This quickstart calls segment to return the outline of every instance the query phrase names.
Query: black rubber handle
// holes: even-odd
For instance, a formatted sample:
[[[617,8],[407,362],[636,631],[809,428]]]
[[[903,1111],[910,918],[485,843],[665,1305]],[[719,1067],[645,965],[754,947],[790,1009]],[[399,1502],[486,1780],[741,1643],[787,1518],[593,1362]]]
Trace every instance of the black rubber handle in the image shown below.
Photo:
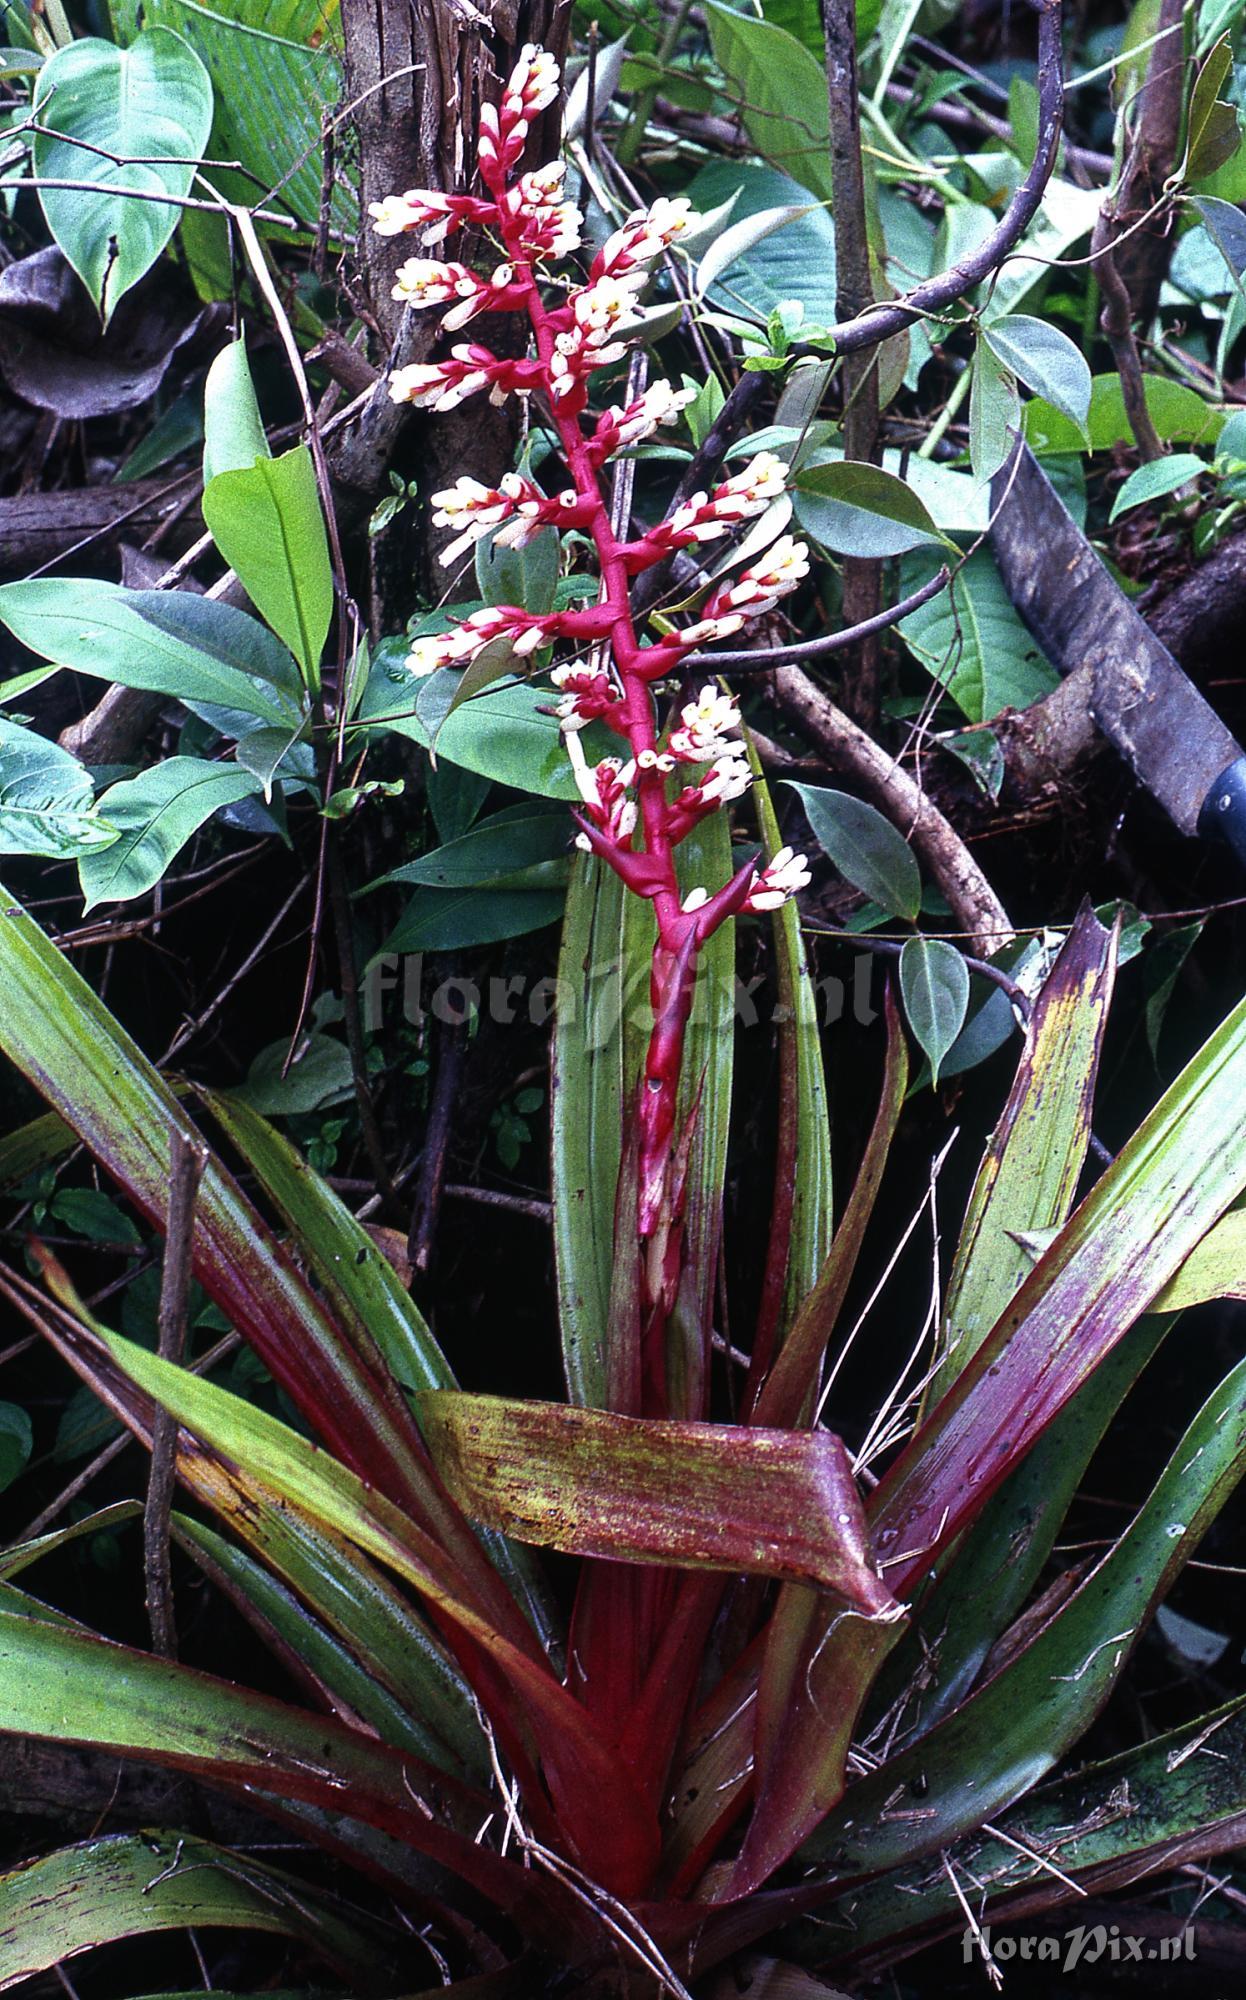
[[[1246,755],[1242,755],[1226,768],[1209,790],[1200,812],[1199,829],[1205,836],[1218,838],[1230,846],[1240,862],[1246,868]]]

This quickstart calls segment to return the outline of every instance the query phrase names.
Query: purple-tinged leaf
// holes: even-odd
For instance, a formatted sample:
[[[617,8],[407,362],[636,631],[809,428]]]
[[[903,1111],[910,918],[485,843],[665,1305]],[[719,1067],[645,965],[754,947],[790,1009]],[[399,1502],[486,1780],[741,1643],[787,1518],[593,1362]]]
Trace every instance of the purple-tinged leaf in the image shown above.
[[[839,1592],[869,1617],[888,1616],[895,1607],[870,1558],[860,1501],[842,1442],[827,1430],[798,1432],[629,1418],[555,1404],[430,1391],[421,1398],[421,1413],[438,1468],[465,1511],[519,1538],[571,1552],[619,1561],[721,1570],[804,1581]]]

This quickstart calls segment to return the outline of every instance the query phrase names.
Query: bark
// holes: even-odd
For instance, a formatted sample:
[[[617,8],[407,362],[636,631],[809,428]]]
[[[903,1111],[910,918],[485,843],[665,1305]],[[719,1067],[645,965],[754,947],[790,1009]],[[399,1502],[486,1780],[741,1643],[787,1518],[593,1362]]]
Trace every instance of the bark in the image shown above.
[[[856,55],[856,0],[821,0],[825,37],[836,263],[836,310],[840,320],[850,320],[868,309],[874,300],[869,244]],[[843,359],[844,443],[846,459],[869,463],[880,463],[880,423],[877,349]],[[855,647],[844,680],[845,707],[865,728],[876,728],[879,714],[879,638],[871,634]],[[879,560],[847,557],[843,565],[843,619],[847,627],[873,619],[881,604],[882,566]]]
[[[515,412],[495,410],[480,398],[445,416],[418,415],[390,400],[386,378],[394,368],[428,359],[440,345],[437,313],[414,313],[391,298],[395,270],[421,247],[410,237],[381,238],[368,225],[367,204],[415,186],[466,192],[474,179],[474,131],[482,103],[494,100],[523,43],[535,41],[563,59],[569,26],[569,0],[398,0],[343,0],[342,13],[347,84],[358,142],[362,209],[359,240],[360,290],[376,329],[375,362],[382,374],[356,420],[331,439],[330,467],[355,526],[386,489],[390,467],[419,480],[422,500],[439,486],[464,473],[493,483],[510,464],[515,438]],[[446,580],[436,564],[437,539],[422,508],[399,517],[377,554],[374,594],[387,629],[406,615],[412,570],[422,574],[431,592],[439,594]],[[560,111],[554,105],[533,133],[530,155],[534,164],[556,156]],[[498,346],[496,327],[482,320],[471,335]],[[472,262],[472,243],[468,240],[450,253]]]

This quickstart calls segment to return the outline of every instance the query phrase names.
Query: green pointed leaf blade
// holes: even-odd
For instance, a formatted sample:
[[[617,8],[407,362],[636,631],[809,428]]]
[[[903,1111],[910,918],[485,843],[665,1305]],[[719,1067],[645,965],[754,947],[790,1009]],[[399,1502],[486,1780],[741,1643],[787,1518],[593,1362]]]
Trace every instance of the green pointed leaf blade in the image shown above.
[[[1246,1472],[1246,1363],[1239,1363],[1220,1383],[1183,1435],[1148,1499],[1125,1531],[1085,1579],[984,1685],[915,1746],[888,1761],[851,1791],[851,1800],[821,1828],[809,1848],[851,1872],[896,1867],[920,1850],[939,1849],[1033,1787],[1084,1732],[1104,1703],[1154,1607]],[[921,1774],[924,1822],[897,1827],[876,1806]]]
[[[333,609],[334,589],[328,543],[312,454],[303,443],[277,458],[259,457],[250,468],[218,472],[203,489],[203,517],[221,555],[230,564],[257,610],[300,663],[307,686],[315,688]]]
[[[902,1593],[934,1553],[974,1518],[998,1484],[1140,1314],[1148,1308],[1210,1228],[1246,1189],[1246,1136],[1239,1110],[1246,1083],[1246,1006],[1244,1001],[1227,1017],[1132,1136],[1037,1264],[957,1382],[913,1435],[872,1496],[871,1512],[884,1557],[898,1549],[924,1552],[895,1566],[894,1584]]]
[[[962,954],[944,940],[919,936],[908,940],[901,951],[899,970],[901,990],[909,1023],[931,1066],[932,1081],[937,1084],[940,1063],[958,1037],[966,1017],[969,999],[969,974]]]
[[[823,545],[837,553],[872,558],[896,556],[923,545],[943,545],[943,540],[923,500],[907,482],[879,467],[846,460],[802,466],[791,483],[796,516],[802,527]]]
[[[356,1975],[370,1983],[394,1978],[392,1958],[380,1945],[380,1928],[344,1915],[336,1898],[322,1893],[308,1897],[305,1883],[241,1854],[208,1842],[167,1833],[146,1832],[109,1835],[56,1851],[0,1877],[0,1989],[94,1948],[172,1929],[206,1927],[260,1931],[296,1937],[347,1976]]]
[[[1207,472],[1208,468],[1205,462],[1194,453],[1175,453],[1140,466],[1126,479],[1116,494],[1109,517],[1109,524],[1113,523],[1124,513],[1135,507],[1165,497]]]
[[[793,781],[785,781],[799,795],[815,839],[846,881],[893,915],[911,920],[917,917],[921,894],[920,872],[908,844],[878,810],[848,794]]]
[[[939,1336],[940,1366],[926,1398],[929,1407],[939,1400],[985,1339],[1031,1271],[1033,1260],[1016,1240],[1020,1234],[1063,1226],[1070,1212],[1089,1145],[1093,1096],[1115,979],[1116,951],[1114,939],[1088,907],[1080,914],[1033,1006],[1022,1057],[1010,1094],[975,1181],[949,1279]]]
[[[251,377],[244,338],[240,338],[228,344],[211,364],[205,381],[203,475],[205,490],[219,473],[251,469],[258,459],[271,456]]]
[[[33,141],[34,174],[42,181],[65,179],[88,183],[93,191],[41,187],[40,200],[50,232],[88,289],[106,324],[121,297],[144,275],[166,245],[178,221],[178,206],[150,199],[123,199],[110,191],[120,187],[183,197],[188,194],[197,162],[207,146],[212,121],[213,91],[206,69],[186,40],[165,27],[146,28],[126,50],[92,36],[59,48],[44,64],[36,80],[33,109],[40,128]]]
[[[1092,391],[1092,375],[1084,355],[1071,339],[1048,321],[1014,313],[982,325],[982,338],[1006,368],[1077,427],[1083,438],[1089,441],[1088,422]]]
[[[303,692],[295,664],[289,653],[258,622],[237,609],[190,593],[133,591],[91,578],[50,578],[0,585],[0,619],[22,643],[60,666],[97,678],[178,698],[188,706],[230,710],[273,726],[298,729],[304,718]]]
[[[236,764],[215,764],[196,758],[177,756],[161,761],[133,779],[120,781],[101,794],[100,812],[117,836],[105,849],[89,851],[79,859],[79,872],[86,912],[103,902],[126,902],[142,895],[160,881],[185,845],[208,819],[225,807],[262,792],[261,780]]]
[[[84,766],[70,753],[36,733],[0,718],[0,853],[30,855],[56,860],[70,859],[110,844],[116,834],[94,809],[94,785]]]

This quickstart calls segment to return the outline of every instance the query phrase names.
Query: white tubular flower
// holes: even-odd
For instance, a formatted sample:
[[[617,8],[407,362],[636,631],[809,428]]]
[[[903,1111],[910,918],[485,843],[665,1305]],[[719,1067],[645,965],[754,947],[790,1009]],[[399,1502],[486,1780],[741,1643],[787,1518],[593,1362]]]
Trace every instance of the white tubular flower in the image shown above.
[[[689,198],[683,196],[672,199],[660,198],[647,210],[635,210],[620,228],[609,238],[596,259],[595,268],[603,272],[616,273],[629,270],[633,265],[652,261],[688,230],[694,218]]]
[[[484,370],[466,365],[462,357],[468,351],[464,348],[455,359],[446,364],[414,364],[396,371],[389,377],[389,393],[394,402],[409,402],[416,407],[444,411],[452,409],[488,384],[489,376]]]
[[[560,75],[559,66],[551,54],[533,43],[524,46],[508,81],[502,102],[502,110],[512,118],[528,120],[537,115],[555,101],[558,94]]]
[[[609,276],[601,278],[573,295],[571,302],[575,323],[590,344],[596,346],[608,340],[619,325],[631,319],[635,315],[638,293],[645,283],[644,274],[639,272],[619,278]]]
[[[809,573],[809,556],[806,544],[786,535],[779,538],[770,549],[745,571],[736,583],[716,593],[709,608],[711,614],[740,611],[751,617],[770,609],[785,595],[798,586]]]
[[[427,212],[416,194],[410,195],[391,195],[378,202],[369,204],[369,212],[375,232],[382,236],[394,236],[417,227],[421,221],[428,219]]]
[[[715,806],[725,804],[743,795],[752,783],[752,773],[742,748],[721,756],[716,760],[698,788],[702,801]]]
[[[744,907],[756,913],[776,910],[808,886],[811,878],[808,862],[789,847],[782,847],[761,874],[746,900]]]
[[[443,304],[459,298],[474,298],[480,287],[479,279],[461,263],[440,261],[428,258],[410,258],[397,270],[391,296],[420,309]]]
[[[787,468],[775,454],[764,451],[755,455],[742,470],[718,486],[713,495],[713,503],[718,517],[741,519],[760,513],[785,491]]]
[[[742,629],[745,621],[743,614],[732,613],[707,617],[683,629],[676,635],[679,645],[686,648],[699,647],[733,635]]]
[[[733,697],[720,691],[712,684],[705,684],[697,700],[684,706],[681,712],[682,726],[673,732],[670,739],[670,748],[674,756],[685,762],[710,762],[724,754],[739,753],[741,745],[730,742],[731,735],[740,725],[740,711]]]
[[[558,160],[522,175],[517,185],[519,201],[524,209],[531,212],[559,207],[564,201],[566,161]]]
[[[433,516],[433,525],[457,529],[459,537],[439,556],[441,565],[449,565],[469,549],[491,529],[506,520],[514,504],[503,490],[488,487],[468,476],[461,476],[452,487],[433,494],[432,503],[437,510]]]
[[[625,446],[640,442],[652,435],[658,427],[673,423],[697,394],[696,388],[674,389],[668,381],[660,379],[651,383],[639,399],[622,410],[612,410],[609,414],[617,418],[620,432],[620,443]]]
[[[654,770],[666,774],[675,768],[676,759],[672,754],[651,749],[644,749],[639,752],[636,759],[638,770]]]

